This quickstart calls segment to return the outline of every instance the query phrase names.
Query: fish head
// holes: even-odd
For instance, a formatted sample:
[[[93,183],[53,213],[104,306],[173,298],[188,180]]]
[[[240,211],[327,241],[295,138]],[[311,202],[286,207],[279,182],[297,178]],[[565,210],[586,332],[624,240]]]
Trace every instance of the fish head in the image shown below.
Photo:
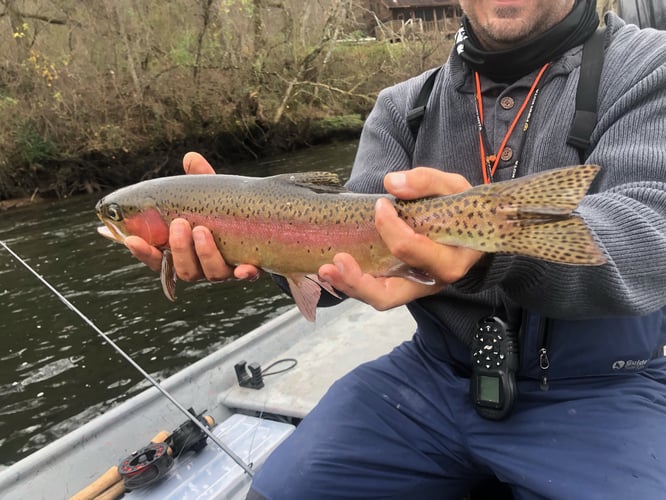
[[[168,247],[169,226],[162,216],[154,201],[149,198],[140,198],[136,199],[124,197],[121,189],[101,199],[96,206],[96,212],[103,225],[97,228],[99,234],[112,240],[123,243],[128,236],[136,236],[140,237],[150,244],[159,248]]]

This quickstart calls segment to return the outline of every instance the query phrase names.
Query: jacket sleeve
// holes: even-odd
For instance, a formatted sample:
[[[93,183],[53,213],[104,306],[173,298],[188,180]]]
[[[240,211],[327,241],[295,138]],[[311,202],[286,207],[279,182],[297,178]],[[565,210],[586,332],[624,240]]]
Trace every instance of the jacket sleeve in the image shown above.
[[[643,315],[665,307],[666,301],[666,161],[666,32],[643,31],[627,26],[618,31],[607,49],[601,83],[598,122],[591,139],[593,144],[587,162],[601,165],[602,170],[594,185],[577,210],[590,228],[609,261],[601,267],[587,267],[558,265],[525,258],[503,255],[494,256],[487,267],[478,267],[454,286],[466,293],[498,285],[514,301],[539,313],[556,318],[581,319],[619,315]]]
[[[415,140],[407,124],[406,117],[409,107],[416,99],[419,91],[433,70],[430,70],[418,76],[381,91],[373,109],[367,119],[363,129],[351,176],[346,186],[353,192],[376,193],[384,192],[383,179],[387,173],[411,168]]]

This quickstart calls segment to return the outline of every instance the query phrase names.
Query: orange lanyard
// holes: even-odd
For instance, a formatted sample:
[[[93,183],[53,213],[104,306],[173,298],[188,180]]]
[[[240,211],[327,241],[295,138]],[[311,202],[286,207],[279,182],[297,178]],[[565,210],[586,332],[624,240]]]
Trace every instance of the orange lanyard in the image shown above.
[[[480,147],[480,154],[484,184],[488,184],[492,182],[496,170],[508,141],[512,134],[520,118],[531,99],[531,104],[528,115],[522,129],[523,135],[519,152],[522,150],[529,122],[538,93],[538,85],[550,63],[546,63],[541,69],[535,79],[529,91],[516,116],[510,126],[501,144],[498,152],[494,155],[486,155],[486,149],[488,142],[484,125],[483,106],[479,73],[475,71],[475,98]],[[512,178],[516,174],[519,161],[518,158],[514,164]]]

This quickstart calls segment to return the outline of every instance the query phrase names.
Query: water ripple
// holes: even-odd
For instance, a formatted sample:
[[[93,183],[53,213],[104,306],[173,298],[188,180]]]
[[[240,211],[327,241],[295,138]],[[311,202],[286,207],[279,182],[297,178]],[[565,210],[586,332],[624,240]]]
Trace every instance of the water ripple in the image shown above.
[[[195,284],[178,283],[177,303],[170,303],[162,293],[158,276],[131,257],[125,248],[98,236],[93,208],[99,196],[85,196],[62,201],[14,209],[3,213],[0,219],[0,237],[115,342],[153,376],[161,380],[237,338],[294,305],[266,277],[252,284],[234,283],[213,285],[203,282]],[[11,463],[70,431],[147,387],[147,383],[76,315],[70,311],[26,270],[0,249],[0,327],[3,337],[0,347],[0,462]],[[245,175],[267,175],[308,170],[330,170],[345,175],[353,158],[355,143],[319,148],[239,166]]]

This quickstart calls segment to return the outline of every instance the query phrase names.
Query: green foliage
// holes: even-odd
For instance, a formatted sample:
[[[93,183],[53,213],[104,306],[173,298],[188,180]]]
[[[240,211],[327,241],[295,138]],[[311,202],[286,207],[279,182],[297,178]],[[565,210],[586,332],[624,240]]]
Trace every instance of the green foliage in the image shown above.
[[[325,118],[317,120],[313,123],[310,133],[315,141],[324,139],[333,136],[341,136],[345,137],[354,135],[358,136],[362,128],[364,122],[362,118],[358,113],[353,115],[345,115]]]
[[[17,103],[16,99],[6,95],[1,95],[0,93],[0,110],[11,107],[17,104]]]
[[[175,65],[180,66],[191,66],[195,63],[194,52],[194,46],[195,42],[193,33],[187,32],[182,36],[181,36],[176,45],[171,49],[170,54],[171,58]]]
[[[22,122],[19,126],[15,133],[15,137],[16,151],[21,159],[29,165],[39,164],[55,158],[57,149],[55,144],[49,139],[42,136],[42,134],[38,133],[34,124],[30,122]]]

